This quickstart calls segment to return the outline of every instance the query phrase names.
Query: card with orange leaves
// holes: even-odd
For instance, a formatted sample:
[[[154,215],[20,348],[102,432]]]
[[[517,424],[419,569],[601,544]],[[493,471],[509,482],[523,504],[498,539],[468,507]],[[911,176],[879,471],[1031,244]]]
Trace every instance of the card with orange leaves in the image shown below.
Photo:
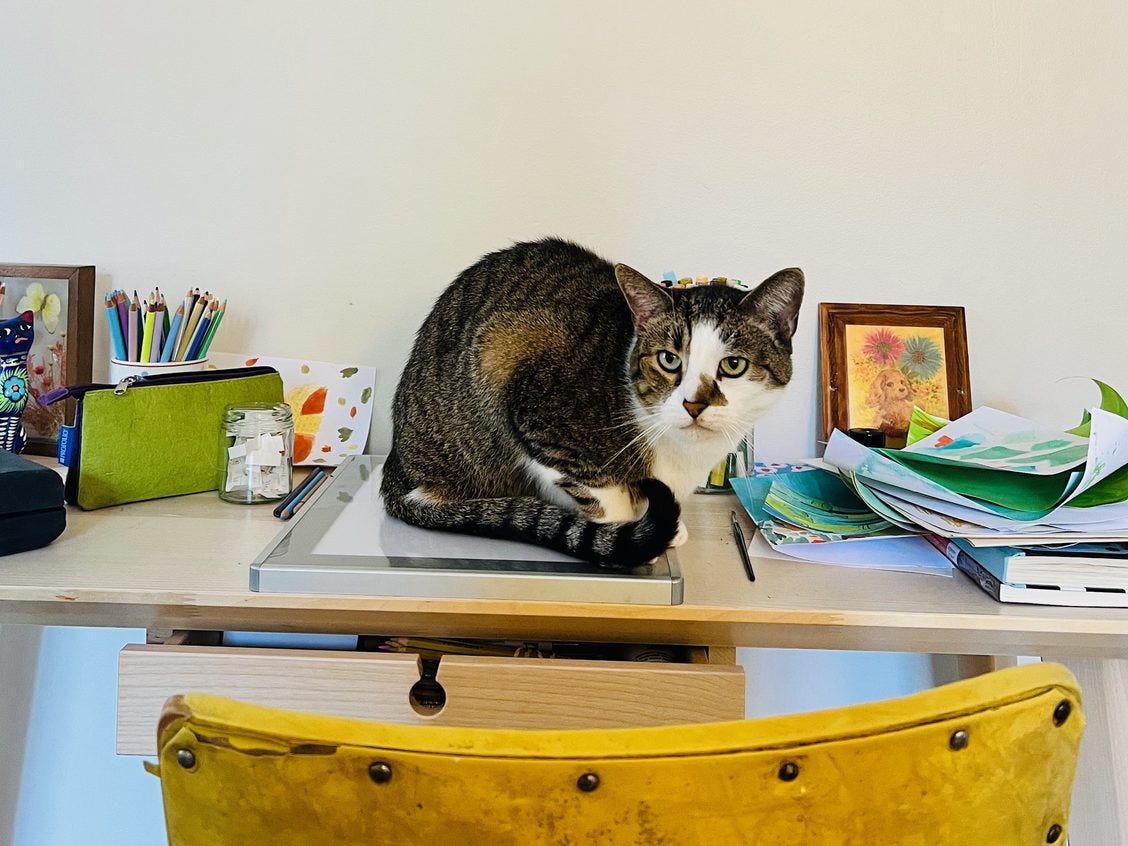
[[[367,441],[372,414],[372,403],[376,371],[373,367],[267,356],[214,352],[209,353],[209,367],[222,368],[263,365],[275,368],[282,377],[285,398],[292,408],[295,432],[294,449],[294,464],[336,466],[348,455],[362,454]]]

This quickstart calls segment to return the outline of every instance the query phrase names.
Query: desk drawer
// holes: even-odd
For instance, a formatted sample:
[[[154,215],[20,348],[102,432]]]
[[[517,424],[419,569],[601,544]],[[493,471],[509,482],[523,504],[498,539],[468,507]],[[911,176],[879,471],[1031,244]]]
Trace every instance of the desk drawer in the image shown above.
[[[744,715],[745,682],[742,668],[732,663],[672,663],[493,657],[450,655],[441,658],[435,678],[446,696],[441,709],[422,707],[411,691],[422,678],[417,655],[323,650],[137,644],[124,647],[119,656],[117,752],[121,754],[156,755],[156,724],[165,699],[178,692],[207,692],[274,707],[393,722],[488,727],[547,728],[625,727],[741,719]],[[731,649],[720,660],[731,660]]]

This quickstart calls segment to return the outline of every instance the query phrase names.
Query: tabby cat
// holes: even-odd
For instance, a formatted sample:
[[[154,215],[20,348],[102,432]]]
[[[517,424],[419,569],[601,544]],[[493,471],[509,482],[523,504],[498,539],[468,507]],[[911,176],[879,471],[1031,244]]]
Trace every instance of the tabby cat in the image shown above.
[[[418,526],[536,543],[606,567],[631,568],[653,559],[679,537],[679,508],[675,496],[686,497],[777,399],[792,375],[791,344],[803,292],[803,274],[797,269],[782,270],[749,292],[721,284],[665,290],[628,266],[611,264],[576,244],[549,238],[489,254],[461,274],[441,295],[420,329],[394,397],[393,445],[383,471],[382,491],[388,513]]]
[[[27,358],[33,341],[33,312],[26,311],[14,317],[0,322],[0,449],[18,453],[22,451],[26,437],[20,421],[28,401],[28,381]]]

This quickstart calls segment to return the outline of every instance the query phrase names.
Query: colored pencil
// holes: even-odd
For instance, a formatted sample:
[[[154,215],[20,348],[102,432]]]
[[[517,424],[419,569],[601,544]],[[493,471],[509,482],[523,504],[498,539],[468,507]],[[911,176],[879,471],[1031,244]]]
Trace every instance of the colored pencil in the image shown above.
[[[162,337],[166,337],[170,328],[170,316],[168,312],[166,300],[163,294],[156,287],[156,291],[159,305],[163,314]]]
[[[186,327],[187,321],[191,314],[193,300],[191,288],[186,293],[182,306],[183,310],[183,318],[178,329],[177,337],[170,360],[175,361],[181,345],[180,343]]]
[[[190,313],[186,312],[185,321],[180,342],[178,345],[175,360],[180,361],[186,360],[189,346],[194,337],[197,326],[207,305],[207,294],[196,299]]]
[[[114,357],[123,361],[126,357],[123,335],[118,315],[116,304],[112,296],[107,295],[105,303],[105,311],[114,350]],[[0,282],[0,302],[2,302],[2,292],[3,284]]]
[[[155,310],[150,306],[145,313],[141,344],[141,348],[138,361],[143,362],[149,362],[152,349],[153,334],[155,327]]]
[[[184,305],[179,305],[171,322],[168,335],[165,340],[160,358],[160,362],[170,362],[177,342],[184,315]]]
[[[201,318],[194,333],[193,337],[189,344],[185,357],[186,362],[196,360],[198,352],[205,336],[211,320],[211,315],[215,307],[214,300],[212,304]]]
[[[127,352],[123,359],[128,361],[128,338],[127,334],[128,324],[128,311],[129,305],[128,298],[124,291],[119,289],[115,294],[115,298],[120,324],[123,334],[123,338]]]
[[[170,361],[174,361],[178,360],[177,352],[179,352],[183,336],[187,321],[190,316],[193,302],[191,288],[186,293],[181,306],[183,317],[177,329],[174,345],[171,356]]]
[[[161,344],[164,333],[164,328],[167,321],[164,304],[159,301],[155,307],[155,317],[152,344],[150,352],[149,362],[159,362],[162,351]]]
[[[226,298],[219,308],[210,324],[201,349],[198,356],[204,359],[207,355],[216,333],[225,313],[227,304]]]
[[[289,506],[293,501],[297,499],[304,489],[311,481],[315,481],[315,477],[324,471],[320,468],[315,468],[315,470],[301,482],[291,490],[283,500],[274,508],[273,513],[275,517],[280,517],[283,510]]]
[[[138,316],[139,305],[135,302],[129,305],[126,340],[126,347],[127,353],[126,360],[131,361],[137,361]]]
[[[200,292],[198,288],[192,289],[190,288],[187,292],[185,303],[185,322],[182,327],[182,330],[187,328],[188,322],[200,297]],[[179,344],[178,351],[179,353]]]
[[[312,485],[285,509],[281,512],[280,519],[287,520],[293,517],[312,497],[317,490],[331,475],[327,473],[323,473]]]
[[[274,516],[287,520],[292,514],[292,506],[314,488],[326,475],[324,468],[318,467],[298,486],[294,488],[291,492],[273,511]],[[289,511],[288,516],[284,515]]]

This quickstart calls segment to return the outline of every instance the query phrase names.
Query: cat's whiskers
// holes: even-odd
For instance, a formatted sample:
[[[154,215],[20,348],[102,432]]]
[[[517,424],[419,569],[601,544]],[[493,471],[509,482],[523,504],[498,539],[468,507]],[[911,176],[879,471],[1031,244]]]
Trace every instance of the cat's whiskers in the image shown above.
[[[601,431],[608,432],[618,429],[626,428],[640,424],[636,417],[629,415],[624,415],[628,418],[620,423],[611,423],[604,427]]]
[[[669,427],[663,428],[663,421],[659,418],[651,418],[640,424],[637,420],[631,422],[639,426],[639,432],[633,437],[619,450],[613,455],[600,467],[601,471],[605,470],[624,452],[641,440],[645,442],[647,446],[652,448]],[[632,460],[627,469],[633,470],[636,463],[642,461],[643,455],[640,451]]]

